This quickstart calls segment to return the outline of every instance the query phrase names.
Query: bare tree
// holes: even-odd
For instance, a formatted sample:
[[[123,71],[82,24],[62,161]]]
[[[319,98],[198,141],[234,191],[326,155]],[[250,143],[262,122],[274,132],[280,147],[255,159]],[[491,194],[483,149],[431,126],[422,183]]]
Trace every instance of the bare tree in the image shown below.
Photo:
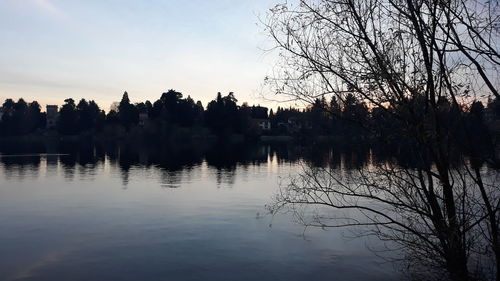
[[[342,102],[347,95],[354,95],[370,105],[381,109],[404,125],[405,130],[394,134],[404,134],[412,140],[413,157],[419,160],[415,168],[404,168],[389,163],[368,167],[351,173],[327,168],[308,168],[282,188],[271,208],[272,212],[289,207],[306,222],[319,227],[371,226],[371,233],[402,246],[415,264],[445,269],[452,280],[469,280],[483,276],[488,279],[487,266],[491,265],[490,278],[500,280],[500,214],[500,188],[496,183],[497,171],[488,172],[479,163],[492,160],[477,151],[474,138],[466,129],[459,114],[455,125],[443,113],[457,111],[477,99],[492,97],[500,98],[498,91],[499,39],[500,7],[496,1],[464,0],[301,0],[295,5],[286,3],[273,7],[264,22],[266,30],[273,41],[281,59],[273,76],[265,80],[277,94],[312,103],[318,97],[333,95]],[[357,215],[344,218],[315,215],[307,222],[299,211],[300,206],[324,206],[355,211]],[[461,157],[461,165],[453,165],[454,147],[466,152],[469,157]]]

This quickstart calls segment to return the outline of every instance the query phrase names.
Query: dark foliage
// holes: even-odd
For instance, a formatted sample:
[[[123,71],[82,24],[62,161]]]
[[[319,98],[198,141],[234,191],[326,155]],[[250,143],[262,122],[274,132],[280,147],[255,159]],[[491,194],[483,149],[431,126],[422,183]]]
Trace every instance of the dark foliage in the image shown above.
[[[100,133],[122,127],[124,132],[130,131],[134,128],[142,128],[146,136],[168,136],[177,128],[193,129],[200,132],[203,127],[220,136],[239,134],[250,136],[263,134],[276,135],[289,135],[301,137],[320,136],[327,136],[339,138],[343,140],[363,142],[376,141],[391,145],[413,142],[404,131],[408,128],[403,121],[393,116],[409,114],[409,111],[423,111],[421,103],[417,100],[411,100],[395,108],[385,109],[374,107],[370,108],[364,101],[358,100],[354,95],[347,95],[345,99],[339,100],[333,96],[329,102],[324,98],[318,98],[308,107],[304,109],[278,107],[276,111],[260,106],[248,106],[247,102],[239,106],[233,92],[225,96],[218,92],[215,99],[208,103],[206,111],[200,101],[195,102],[190,96],[183,98],[183,94],[174,90],[169,90],[153,103],[147,101],[133,104],[125,91],[120,102],[106,114],[95,101],[82,99],[76,104],[72,98],[66,99],[58,114],[56,130],[63,135],[75,135],[83,133]],[[492,140],[491,123],[500,118],[500,103],[497,99],[488,101],[486,108],[481,101],[474,101],[469,108],[453,106],[445,99],[439,100],[440,117],[456,138],[465,138],[461,135],[464,130],[458,121],[464,119],[468,131],[474,132],[469,141],[480,144],[477,149],[484,150],[492,149]],[[30,134],[45,129],[46,114],[42,112],[39,104],[35,101],[28,104],[22,98],[17,102],[7,98],[1,109],[0,136],[14,136]],[[268,120],[272,126],[270,130],[262,130],[255,124],[260,120]],[[371,124],[369,132],[366,128],[366,124]]]
[[[13,136],[30,134],[41,128],[45,127],[45,115],[41,111],[40,105],[35,101],[28,104],[22,98],[15,102],[11,99],[7,99],[3,104],[2,109],[2,113],[0,125],[0,136]]]

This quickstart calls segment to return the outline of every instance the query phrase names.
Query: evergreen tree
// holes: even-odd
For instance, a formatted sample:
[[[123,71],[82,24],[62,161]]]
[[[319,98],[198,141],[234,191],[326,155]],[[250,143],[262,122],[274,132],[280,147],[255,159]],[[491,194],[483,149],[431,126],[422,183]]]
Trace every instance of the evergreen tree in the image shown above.
[[[120,102],[119,106],[119,110],[118,114],[120,122],[127,130],[133,125],[137,124],[138,122],[138,114],[137,110],[133,104],[131,104],[127,92],[124,92],[122,99]]]

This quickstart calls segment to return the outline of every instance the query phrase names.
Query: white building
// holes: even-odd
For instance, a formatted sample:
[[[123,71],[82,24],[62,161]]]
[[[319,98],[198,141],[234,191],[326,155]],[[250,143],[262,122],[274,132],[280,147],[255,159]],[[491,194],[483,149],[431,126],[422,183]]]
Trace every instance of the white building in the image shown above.
[[[267,131],[271,130],[271,123],[269,119],[254,119],[254,120],[256,123],[262,130]]]

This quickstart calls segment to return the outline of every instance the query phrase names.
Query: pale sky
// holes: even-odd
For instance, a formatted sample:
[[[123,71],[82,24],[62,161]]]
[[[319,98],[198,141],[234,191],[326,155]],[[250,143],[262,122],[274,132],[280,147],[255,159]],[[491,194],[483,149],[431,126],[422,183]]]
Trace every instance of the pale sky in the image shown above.
[[[174,89],[203,102],[204,106],[220,92],[225,93],[233,91],[240,102],[273,106],[261,98],[263,78],[270,72],[273,57],[262,50],[269,42],[258,23],[258,15],[264,16],[267,10],[280,1],[276,0],[64,0],[0,0],[0,104],[7,98],[36,100],[43,104],[62,104],[64,99],[70,97],[76,100],[83,98],[96,100],[103,109],[108,110],[112,101],[118,101],[126,90],[133,102],[158,99],[163,91]]]

